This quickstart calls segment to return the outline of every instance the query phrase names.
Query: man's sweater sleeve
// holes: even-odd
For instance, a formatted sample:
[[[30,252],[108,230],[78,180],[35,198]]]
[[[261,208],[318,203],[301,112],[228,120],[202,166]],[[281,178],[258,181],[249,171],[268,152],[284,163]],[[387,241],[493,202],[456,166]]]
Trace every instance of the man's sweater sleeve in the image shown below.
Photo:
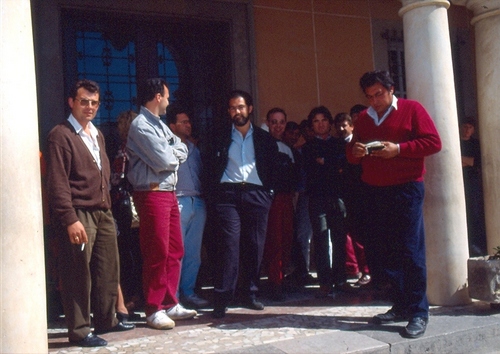
[[[423,106],[417,102],[414,102],[415,108],[412,112],[412,119],[411,119],[415,136],[414,138],[406,142],[400,143],[400,152],[399,156],[409,158],[422,158],[431,155],[440,151],[442,147],[441,139],[432,119]]]
[[[65,146],[59,141],[64,138],[60,135],[53,132],[49,137],[48,151],[47,178],[48,193],[51,209],[56,219],[66,226],[70,225],[79,220],[72,203],[72,196],[69,181],[69,177],[72,155],[68,146]],[[57,134],[57,140],[55,136]]]

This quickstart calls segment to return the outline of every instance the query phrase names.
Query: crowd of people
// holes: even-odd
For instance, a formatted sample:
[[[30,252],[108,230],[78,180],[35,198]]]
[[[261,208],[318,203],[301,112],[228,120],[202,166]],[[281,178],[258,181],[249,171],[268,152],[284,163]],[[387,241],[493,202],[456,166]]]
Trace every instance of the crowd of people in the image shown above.
[[[386,71],[374,71],[364,74],[359,83],[371,106],[355,105],[350,112],[333,115],[326,106],[315,107],[301,123],[289,121],[285,110],[276,106],[268,111],[264,130],[252,123],[253,102],[250,94],[240,90],[231,91],[227,103],[228,120],[207,147],[193,138],[190,112],[180,106],[169,110],[169,88],[165,79],[148,79],[140,89],[141,105],[139,113],[123,112],[118,119],[121,144],[115,159],[110,163],[106,154],[103,133],[92,124],[100,104],[99,86],[91,80],[78,80],[67,101],[72,111],[68,119],[54,128],[48,137],[47,188],[53,226],[57,232],[59,277],[69,341],[80,346],[90,347],[107,345],[100,333],[132,330],[135,326],[129,320],[141,302],[148,326],[162,330],[174,328],[175,321],[196,317],[198,309],[213,308],[212,317],[223,318],[233,300],[252,310],[263,310],[265,297],[273,301],[283,301],[292,288],[318,282],[317,297],[326,297],[336,292],[351,292],[367,286],[386,287],[394,306],[387,313],[374,316],[374,323],[409,321],[402,334],[413,339],[424,334],[428,320],[423,216],[424,158],[441,150],[441,141],[432,120],[424,107],[417,102],[395,97],[393,80]],[[213,289],[211,300],[198,291],[201,262],[207,262]],[[266,289],[262,287],[261,275],[267,276]],[[168,118],[166,125],[159,117],[164,115]],[[310,275],[313,265],[318,277]]]

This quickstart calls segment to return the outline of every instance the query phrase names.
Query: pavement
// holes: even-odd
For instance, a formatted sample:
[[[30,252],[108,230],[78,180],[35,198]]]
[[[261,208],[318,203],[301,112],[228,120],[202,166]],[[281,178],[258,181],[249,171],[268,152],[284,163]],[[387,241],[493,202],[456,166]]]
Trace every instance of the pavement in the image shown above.
[[[137,328],[131,331],[100,335],[108,341],[108,346],[99,348],[83,348],[71,346],[68,340],[63,317],[50,322],[48,331],[49,353],[192,353],[260,353],[273,354],[332,353],[500,353],[500,310],[491,308],[489,303],[478,301],[462,306],[446,307],[432,306],[430,312],[430,320],[425,335],[417,339],[405,339],[399,334],[407,322],[379,325],[371,324],[371,318],[376,314],[386,312],[392,305],[368,287],[356,292],[340,292],[326,298],[316,298],[317,288],[313,286],[289,293],[285,301],[279,302],[272,301],[263,296],[259,298],[267,307],[262,311],[255,311],[232,305],[224,319],[211,319],[210,309],[200,310],[197,317],[189,320],[177,321],[175,329],[164,331],[152,329],[146,326],[144,312],[135,312],[142,317],[135,321]],[[203,296],[210,298],[211,290],[205,288]]]

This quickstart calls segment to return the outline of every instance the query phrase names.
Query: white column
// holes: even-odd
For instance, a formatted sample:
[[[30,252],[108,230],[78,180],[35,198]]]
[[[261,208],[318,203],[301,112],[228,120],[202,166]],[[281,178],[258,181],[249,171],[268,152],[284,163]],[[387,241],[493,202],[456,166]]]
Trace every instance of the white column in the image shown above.
[[[43,353],[48,351],[43,233],[38,135],[37,102],[30,0],[0,0],[0,210],[0,257],[1,261],[0,286],[0,353]]]
[[[499,215],[500,209],[500,146],[499,142],[500,130],[500,20],[500,1],[486,0],[467,0],[466,7],[474,12],[474,16],[471,22],[475,29],[477,83],[478,109],[478,121],[481,146],[486,229],[487,237],[487,249],[489,254],[494,253],[493,248],[500,245],[500,219]]]
[[[417,100],[424,105],[433,118],[442,140],[443,150],[437,154],[427,158],[426,163],[427,173],[425,177],[426,193],[424,212],[426,236],[428,285],[428,297],[431,304],[438,305],[456,305],[470,302],[466,288],[468,251],[466,217],[457,114],[450,40],[448,25],[447,10],[450,5],[447,0],[401,0],[403,5],[399,12],[403,19],[405,52],[406,79],[408,98]]]

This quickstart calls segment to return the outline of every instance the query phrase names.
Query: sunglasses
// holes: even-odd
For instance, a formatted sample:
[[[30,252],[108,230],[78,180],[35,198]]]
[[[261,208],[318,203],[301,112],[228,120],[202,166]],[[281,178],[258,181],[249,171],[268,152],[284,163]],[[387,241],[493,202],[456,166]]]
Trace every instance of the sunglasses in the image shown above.
[[[75,100],[79,101],[81,105],[87,107],[85,106],[98,107],[100,104],[100,102],[95,100],[83,99],[75,98]]]

